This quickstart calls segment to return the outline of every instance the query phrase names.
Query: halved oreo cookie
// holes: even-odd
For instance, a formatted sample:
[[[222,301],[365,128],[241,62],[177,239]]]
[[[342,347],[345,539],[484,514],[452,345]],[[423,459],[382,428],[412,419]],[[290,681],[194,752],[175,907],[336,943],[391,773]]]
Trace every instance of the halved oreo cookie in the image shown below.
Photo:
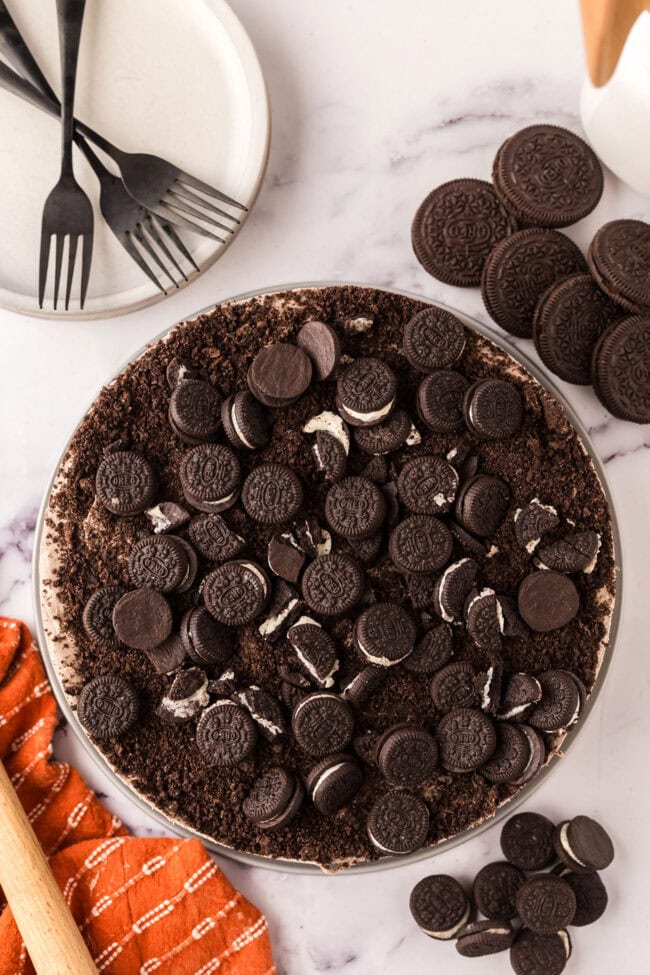
[[[321,815],[332,816],[351,802],[363,784],[363,772],[359,764],[353,756],[339,753],[327,757],[319,762],[308,774],[306,780],[307,789],[314,805]]]
[[[525,784],[533,778],[546,762],[546,750],[544,742],[538,731],[526,724],[521,724],[520,727],[528,741],[530,749],[529,759],[522,775],[511,784],[516,786],[520,786]]]
[[[411,654],[402,662],[402,666],[411,673],[420,674],[431,674],[443,667],[450,661],[453,653],[453,646],[451,628],[444,623],[428,631],[416,645]]]
[[[157,713],[162,720],[178,724],[184,723],[194,718],[209,704],[208,679],[206,672],[197,667],[191,667],[178,673],[158,706]]]
[[[318,431],[316,435],[316,441],[312,448],[313,454],[319,471],[323,472],[325,479],[334,482],[340,481],[345,474],[347,465],[347,455],[340,441],[325,431]]]
[[[273,743],[279,739],[286,731],[286,725],[284,715],[279,702],[271,693],[255,685],[251,685],[243,691],[236,694],[238,701],[249,713],[258,727],[259,732],[268,742]]]
[[[474,586],[478,570],[478,565],[473,559],[466,557],[449,565],[436,582],[434,591],[433,608],[440,617],[447,622],[454,622],[461,619],[467,597]]]
[[[464,617],[468,633],[480,649],[494,653],[498,652],[502,647],[503,615],[498,597],[492,589],[486,587],[479,592],[475,590],[468,595],[464,610]]]
[[[274,574],[291,583],[297,582],[306,560],[305,554],[298,546],[290,531],[274,535],[268,543],[267,554],[267,559],[269,567]]]
[[[527,737],[518,725],[505,722],[496,722],[495,726],[497,741],[495,750],[491,758],[480,769],[481,774],[490,782],[497,784],[513,782],[521,776],[526,768],[530,755],[530,749]]]
[[[182,507],[174,502],[162,501],[151,508],[146,510],[145,513],[151,524],[154,535],[174,532],[183,527],[190,521],[190,514]]]
[[[551,670],[537,676],[542,689],[542,700],[533,707],[527,716],[527,722],[544,732],[553,732],[563,730],[570,727],[577,721],[581,708],[581,699],[578,686],[571,674],[563,670]]]
[[[413,430],[413,424],[408,414],[401,408],[396,408],[385,421],[372,426],[358,426],[354,428],[353,433],[354,440],[358,447],[366,453],[377,456],[382,456],[400,448],[406,443]]]
[[[246,542],[244,538],[232,531],[220,515],[206,513],[192,517],[188,529],[188,534],[191,542],[201,555],[209,561],[220,562],[235,558],[245,548]]]
[[[308,677],[318,686],[324,688],[331,688],[334,684],[334,674],[338,671],[339,663],[334,641],[327,631],[318,622],[307,616],[303,616],[290,627],[287,633],[287,638],[296,655],[300,666]]]
[[[497,717],[503,720],[523,720],[531,708],[542,699],[542,688],[538,679],[534,676],[522,673],[513,673],[509,678],[505,686],[500,704],[500,708]]]
[[[514,528],[516,540],[520,546],[526,548],[530,555],[538,545],[543,535],[557,527],[559,523],[558,511],[552,506],[542,503],[539,498],[534,498],[522,508],[516,509],[514,516]]]

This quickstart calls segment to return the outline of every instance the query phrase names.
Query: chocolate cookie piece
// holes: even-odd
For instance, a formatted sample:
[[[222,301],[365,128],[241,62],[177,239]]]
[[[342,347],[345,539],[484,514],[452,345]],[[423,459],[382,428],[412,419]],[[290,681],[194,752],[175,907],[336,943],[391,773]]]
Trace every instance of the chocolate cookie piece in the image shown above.
[[[262,613],[268,601],[270,590],[269,580],[261,567],[255,562],[243,560],[232,560],[221,565],[205,577],[203,585],[203,599],[208,610],[215,619],[227,626],[242,626],[252,622]]]
[[[623,219],[605,223],[596,233],[589,248],[589,263],[602,289],[619,304],[633,313],[650,309],[650,282],[647,274],[650,263],[650,224],[637,220]]]
[[[415,216],[411,230],[412,245],[417,258],[429,274],[448,284],[459,286],[478,286],[487,256],[497,242],[512,232],[513,222],[508,212],[501,204],[491,184],[477,179],[458,179],[446,183],[433,190],[421,204]]]
[[[386,732],[379,741],[377,751],[377,760],[380,771],[391,785],[417,790],[422,788],[435,778],[438,758],[438,746],[435,738],[423,728],[403,723]]]
[[[522,871],[539,871],[549,866],[555,858],[553,843],[554,824],[545,816],[532,812],[517,813],[507,821],[501,832],[500,842],[503,853],[507,860]]]
[[[180,360],[175,357],[168,363],[166,370],[166,379],[171,390],[173,390],[178,383],[184,380],[190,380],[198,378],[198,373],[191,363],[186,361]]]
[[[485,440],[507,439],[515,435],[520,429],[524,413],[522,397],[516,386],[509,382],[498,379],[483,379],[475,382],[466,391],[463,402],[464,417],[470,431]]]
[[[382,455],[373,455],[362,470],[361,475],[372,480],[377,483],[383,486],[387,482],[389,474],[387,459]],[[361,429],[369,430],[377,428],[356,428]]]
[[[544,293],[535,310],[533,334],[536,348],[544,364],[554,373],[567,382],[582,385],[591,384],[591,366],[593,351],[600,336],[608,326],[623,316],[621,309],[602,292],[590,274],[575,274],[561,281]]]
[[[516,540],[520,546],[525,548],[531,555],[535,550],[543,535],[557,527],[560,523],[557,511],[553,506],[542,503],[539,498],[534,497],[525,507],[516,509],[514,516],[514,528]]]
[[[515,936],[511,926],[508,922],[479,921],[466,924],[457,934],[456,949],[461,956],[468,957],[480,957],[497,953],[506,950],[511,947]]]
[[[428,610],[432,608],[434,600],[434,593],[436,581],[434,577],[430,575],[416,575],[407,573],[403,576],[406,584],[406,590],[411,606],[415,609]]]
[[[489,314],[499,325],[511,333],[520,337],[528,338],[532,336],[534,312],[538,301],[545,292],[564,277],[587,271],[586,261],[577,245],[565,235],[552,229],[531,228],[516,232],[497,244],[491,252],[485,264],[481,282],[482,297]]]
[[[205,514],[193,516],[188,527],[188,533],[190,540],[194,546],[205,559],[215,562],[222,562],[232,559],[242,551],[246,544],[245,539],[233,532],[219,514]]]
[[[542,688],[538,679],[534,676],[522,673],[514,673],[509,678],[505,686],[500,704],[500,711],[496,716],[503,720],[523,720],[532,707],[541,701],[542,695]]]
[[[455,878],[447,875],[431,875],[420,880],[412,890],[409,903],[411,913],[419,928],[430,937],[439,940],[451,940],[469,920],[471,908],[470,902],[463,888]]]
[[[112,617],[115,634],[126,645],[135,649],[145,650],[158,646],[170,636],[172,629],[172,613],[168,602],[162,594],[150,589],[139,589],[125,593],[114,606]]]
[[[112,615],[114,607],[126,592],[125,588],[121,586],[105,586],[92,593],[85,606],[82,615],[82,622],[85,633],[92,642],[109,647],[117,647],[119,643],[113,627]]]
[[[371,731],[367,731],[353,739],[353,749],[358,758],[364,763],[372,767],[376,767],[376,746],[381,735],[375,733]]]
[[[478,768],[490,759],[496,747],[496,734],[493,723],[487,715],[477,709],[461,708],[447,713],[439,722],[436,732],[439,745],[441,763],[449,772],[462,773],[472,771]]]
[[[576,911],[571,926],[585,926],[595,922],[602,916],[607,907],[608,897],[606,889],[598,873],[594,872],[575,873],[563,867],[558,873],[570,886],[576,896]]]
[[[488,550],[487,546],[466,531],[465,529],[452,519],[448,519],[448,524],[452,534],[462,548],[476,557],[483,557],[487,554]]]
[[[368,538],[350,540],[349,538],[348,543],[355,557],[363,563],[373,563],[377,558],[383,545],[384,537],[381,532]]]
[[[568,574],[579,572],[591,573],[595,567],[601,544],[600,535],[593,531],[569,533],[562,538],[539,549],[535,563],[539,568],[546,569]]]
[[[415,314],[404,327],[403,340],[403,352],[412,367],[425,373],[438,369],[444,369],[454,365],[461,359],[466,343],[465,330],[462,322],[450,312],[436,306],[432,306]]]
[[[334,641],[328,632],[316,621],[304,615],[288,629],[287,638],[305,674],[318,686],[324,688],[331,688],[334,684],[334,675],[340,668]]]
[[[477,563],[472,559],[466,557],[448,566],[436,582],[434,592],[433,607],[436,613],[446,622],[453,622],[462,618],[464,606],[467,598],[474,585],[478,569]]]
[[[539,934],[548,935],[556,933],[571,923],[575,914],[576,906],[576,898],[571,888],[565,881],[553,874],[538,874],[528,878],[520,887],[516,896],[516,911],[525,927]]]
[[[648,361],[650,345],[650,314],[643,317],[627,318],[609,326],[602,335],[594,349],[592,363],[592,380],[597,396],[613,416],[631,422],[650,423],[650,385]]]
[[[173,502],[162,501],[153,507],[145,511],[146,516],[150,521],[154,535],[171,532],[175,532],[186,525],[189,521],[191,516],[184,508]]]
[[[270,407],[282,407],[290,405],[301,397],[309,387],[312,377],[312,362],[303,349],[289,343],[277,342],[260,349],[247,371],[247,380],[250,391],[263,404]]]
[[[561,975],[571,954],[571,947],[568,933],[563,930],[550,935],[540,935],[524,927],[520,932],[510,950],[510,963],[516,975]]]
[[[328,617],[341,615],[348,612],[360,601],[363,594],[364,580],[363,571],[355,561],[342,553],[334,553],[316,558],[304,571],[302,583],[302,594],[310,608],[321,615]]]
[[[517,894],[526,878],[524,872],[509,862],[497,861],[486,865],[477,873],[473,886],[472,895],[475,903],[480,913],[490,920],[510,920],[517,915],[516,900]]]
[[[283,702],[290,711],[293,711],[299,702],[309,693],[313,690],[311,683],[304,675],[294,671],[290,671],[285,668],[281,668],[280,671],[281,682],[280,687],[280,695]]]
[[[295,777],[292,772],[283,767],[272,767],[266,773],[255,780],[251,789],[242,804],[242,810],[245,816],[255,824],[260,825],[279,816],[286,808],[293,794],[296,784]]]
[[[129,450],[118,450],[105,456],[98,467],[95,480],[97,498],[109,512],[117,516],[128,517],[142,512],[153,503],[156,487],[156,479],[152,468],[148,461],[137,452]]]
[[[220,410],[221,404],[221,397],[217,389],[209,382],[197,379],[185,379],[176,384],[172,392],[169,407],[169,418],[172,428],[184,441],[195,445],[212,440],[218,432],[221,422]]]
[[[255,748],[257,740],[257,730],[254,721],[245,709],[230,701],[222,700],[203,711],[198,723],[196,733],[196,744],[201,754],[209,766],[230,767],[238,765],[249,757]]]
[[[266,640],[274,642],[281,637],[285,629],[293,623],[300,614],[303,608],[298,592],[290,585],[283,580],[279,579],[274,583],[271,601],[264,618],[257,627],[258,633]]]
[[[402,666],[411,673],[418,674],[430,674],[434,673],[447,664],[453,655],[453,648],[451,628],[444,623],[428,631],[415,646],[410,655],[402,662]]]
[[[365,659],[371,664],[384,667],[391,667],[405,659],[412,651],[416,635],[415,624],[408,612],[400,604],[390,603],[376,603],[361,613],[356,622],[354,630],[356,645]]]
[[[575,723],[580,713],[581,703],[578,687],[571,674],[562,670],[552,670],[539,675],[538,679],[542,689],[542,700],[527,714],[527,721],[532,725],[540,730],[547,732],[563,730],[569,727]]]
[[[135,544],[128,557],[129,576],[133,585],[138,588],[150,588],[166,594],[176,591],[186,578],[189,567],[189,560],[182,546],[171,537],[165,535],[144,538]]]
[[[328,490],[325,502],[325,516],[330,527],[338,534],[347,539],[358,539],[367,538],[377,533],[384,520],[386,512],[386,502],[380,489],[371,480],[358,476],[344,478]]]
[[[251,685],[247,689],[236,694],[238,701],[249,713],[258,727],[259,732],[265,740],[272,743],[279,739],[286,731],[285,718],[279,702],[271,693],[255,685]]]
[[[401,571],[414,574],[426,574],[438,571],[445,565],[451,555],[452,545],[451,536],[446,526],[434,516],[413,515],[406,518],[391,531],[389,539],[389,554],[396,567]]]
[[[381,666],[367,665],[341,687],[341,698],[354,707],[360,707],[386,681],[387,669]]]
[[[155,648],[148,648],[143,651],[157,674],[168,674],[178,669],[184,662],[186,655],[185,647],[178,633],[172,633],[168,638]]]
[[[446,369],[432,371],[420,383],[417,393],[417,409],[420,419],[435,433],[451,433],[463,429],[463,397],[470,383],[465,376],[453,370]]]
[[[468,633],[479,648],[496,654],[502,647],[503,616],[498,598],[493,590],[488,587],[478,592],[474,590],[467,598],[464,611],[464,617]]]
[[[398,449],[404,445],[412,431],[412,421],[404,409],[397,407],[386,420],[373,426],[355,427],[353,431],[354,440],[358,447],[366,453],[377,456],[384,455]]]
[[[530,749],[530,754],[527,766],[522,774],[518,779],[514,780],[511,784],[518,787],[524,785],[533,778],[546,762],[546,750],[544,742],[541,735],[533,728],[526,724],[521,724],[520,727],[528,741]]]
[[[351,802],[363,784],[363,771],[353,756],[339,753],[323,758],[308,774],[306,780],[307,789],[314,805],[321,815],[332,816]]]
[[[553,836],[554,849],[562,861],[575,872],[604,870],[610,865],[614,857],[614,847],[608,834],[599,823],[587,816],[579,815],[557,827]]]
[[[181,724],[193,719],[209,704],[208,681],[207,673],[198,667],[191,667],[179,672],[174,678],[171,685],[162,699],[157,710],[158,716],[164,721]]]
[[[373,357],[356,359],[340,376],[337,382],[337,408],[345,420],[352,426],[372,426],[386,419],[395,405],[397,386],[395,375],[388,365],[381,360]]]
[[[267,416],[259,401],[253,396],[249,390],[241,390],[225,399],[221,407],[221,418],[224,430],[231,445],[236,449],[258,450],[266,446],[269,440],[269,426]]]
[[[455,514],[462,527],[469,532],[484,538],[490,537],[495,533],[506,514],[510,501],[510,491],[506,483],[497,476],[478,474],[461,486],[456,502]]]
[[[532,125],[517,132],[504,143],[497,154],[493,169],[493,184],[499,199],[524,224],[542,227],[560,227],[572,224],[588,215],[597,205],[603,190],[603,171],[597,158],[586,142],[572,132],[554,125]]]
[[[401,856],[413,852],[423,846],[427,836],[429,827],[429,811],[422,799],[407,792],[396,790],[387,793],[375,800],[368,815],[367,830],[371,843],[384,854]]]
[[[305,563],[305,554],[295,544],[290,533],[275,534],[269,542],[267,550],[267,559],[269,567],[274,574],[291,583],[297,583]]]
[[[516,603],[514,599],[508,595],[500,593],[498,598],[503,616],[503,632],[504,636],[518,639],[528,641],[532,639],[531,631],[521,618],[516,607]]]
[[[239,461],[231,449],[221,444],[206,443],[188,450],[183,456],[180,467],[180,476],[183,492],[188,503],[199,510],[214,513],[230,508],[237,502],[241,470]]]
[[[253,520],[266,525],[282,524],[292,519],[299,512],[303,499],[303,490],[299,477],[289,466],[279,463],[267,463],[254,468],[245,480],[242,488],[241,499],[246,512]]]
[[[187,653],[197,663],[203,666],[222,667],[234,654],[236,647],[233,633],[214,619],[205,607],[196,607],[187,611],[182,618],[180,626],[180,636]]]
[[[336,694],[325,692],[319,692],[307,696],[297,706],[292,715],[292,729],[298,746],[308,754],[317,757],[341,751],[348,745],[352,737],[354,725],[352,713],[348,705]]]
[[[80,692],[77,703],[77,716],[84,729],[96,738],[104,740],[114,740],[127,731],[136,723],[138,715],[138,699],[136,691],[126,679],[117,674],[112,673],[98,676],[87,682]]]
[[[326,479],[333,482],[340,481],[345,474],[347,465],[347,456],[343,447],[337,439],[324,431],[318,431],[316,435],[316,441],[312,448],[313,453],[318,469],[323,472]]]
[[[509,783],[519,778],[523,773],[528,763],[530,755],[530,748],[527,737],[518,725],[505,722],[496,722],[495,727],[497,739],[496,748],[490,760],[481,767],[480,771],[484,778],[495,784]]]
[[[304,323],[296,338],[296,345],[306,353],[311,361],[314,375],[317,380],[322,381],[329,379],[336,373],[340,359],[340,343],[337,333],[329,324],[315,320]]]
[[[548,632],[565,626],[575,618],[580,606],[579,595],[574,583],[567,576],[551,571],[537,571],[528,575],[520,584],[517,597],[518,609],[523,621],[536,632]]]
[[[413,514],[434,515],[448,511],[455,499],[459,480],[457,472],[444,458],[432,455],[427,455],[408,461],[402,469],[397,480],[398,492],[403,503]]]
[[[448,712],[453,709],[473,707],[478,705],[479,701],[476,685],[477,674],[475,669],[469,661],[459,660],[443,666],[434,676],[430,686],[431,698],[436,708],[442,712]]]

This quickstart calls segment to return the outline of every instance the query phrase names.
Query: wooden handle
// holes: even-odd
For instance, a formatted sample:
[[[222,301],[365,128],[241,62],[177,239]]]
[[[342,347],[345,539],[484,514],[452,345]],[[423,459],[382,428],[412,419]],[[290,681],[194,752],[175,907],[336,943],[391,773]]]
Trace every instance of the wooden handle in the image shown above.
[[[644,10],[650,9],[650,0],[581,0],[582,18],[588,68],[592,83],[599,88],[611,79],[631,28]]]
[[[41,975],[97,975],[97,970],[14,790],[1,760],[0,763],[0,885],[10,906],[36,972]]]

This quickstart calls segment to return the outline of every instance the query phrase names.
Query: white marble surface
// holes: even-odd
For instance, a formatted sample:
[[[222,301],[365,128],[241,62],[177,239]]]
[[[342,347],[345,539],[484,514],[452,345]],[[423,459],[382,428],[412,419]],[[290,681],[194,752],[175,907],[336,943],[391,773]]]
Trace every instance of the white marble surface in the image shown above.
[[[486,321],[478,292],[447,288],[426,275],[411,255],[409,222],[421,198],[435,185],[454,176],[489,176],[492,157],[501,140],[520,125],[546,120],[575,127],[583,64],[576,0],[547,0],[542,4],[472,0],[332,0],[326,3],[233,1],[256,45],[268,80],[274,118],[273,144],[267,178],[254,214],[236,244],[202,280],[160,306],[103,324],[57,324],[0,314],[3,367],[0,379],[0,612],[31,620],[30,557],[36,511],[49,474],[70,431],[102,382],[138,347],[173,322],[214,301],[239,292],[280,283],[321,279],[347,279],[405,288],[454,304]],[[603,818],[617,841],[617,859],[606,875],[611,904],[604,921],[592,928],[576,930],[570,971],[595,975],[646,970],[650,939],[646,916],[650,869],[650,792],[646,772],[650,736],[647,571],[650,519],[650,429],[613,421],[587,389],[563,388],[588,426],[606,467],[622,529],[626,588],[621,633],[607,684],[584,734],[529,805],[557,818],[585,811]],[[224,871],[268,914],[280,973],[291,975],[340,971],[350,975],[412,974],[440,967],[446,973],[509,971],[506,957],[466,962],[451,947],[433,943],[416,931],[406,907],[411,886],[428,872],[451,872],[466,880],[498,852],[498,830],[492,829],[430,862],[364,877],[294,878],[280,872],[241,868],[223,860]],[[569,232],[586,245],[597,225],[614,216],[650,218],[650,206],[609,176],[604,198],[594,214]],[[57,754],[73,758],[96,789],[107,792],[106,783],[67,734],[57,739]],[[126,801],[110,791],[106,801],[138,833],[154,828]]]

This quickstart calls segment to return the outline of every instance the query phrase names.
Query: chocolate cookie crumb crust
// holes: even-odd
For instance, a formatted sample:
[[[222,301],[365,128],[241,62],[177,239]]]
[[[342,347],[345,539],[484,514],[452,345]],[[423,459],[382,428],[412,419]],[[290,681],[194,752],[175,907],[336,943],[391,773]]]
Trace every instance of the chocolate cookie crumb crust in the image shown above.
[[[465,440],[479,460],[478,472],[503,479],[511,490],[508,511],[488,541],[492,557],[479,559],[481,584],[515,600],[519,584],[533,569],[530,554],[515,540],[514,513],[536,497],[557,509],[562,525],[543,537],[546,544],[561,538],[569,520],[601,537],[601,547],[593,572],[572,576],[581,600],[578,616],[560,630],[505,638],[500,652],[507,672],[535,675],[558,669],[570,671],[591,691],[606,645],[614,597],[613,544],[607,502],[591,462],[559,404],[521,367],[488,340],[469,330],[461,359],[453,366],[471,383],[488,378],[506,379],[517,387],[525,403],[521,429],[509,440],[486,440],[469,433],[434,433],[417,416],[416,392],[422,376],[401,353],[404,325],[428,304],[379,290],[345,286],[301,289],[227,303],[176,327],[104,388],[76,432],[62,464],[47,510],[42,559],[46,628],[58,658],[70,663],[64,687],[73,703],[84,683],[103,674],[120,674],[135,687],[140,701],[138,723],[116,740],[96,742],[111,766],[150,802],[177,821],[235,849],[274,858],[314,862],[330,868],[381,857],[366,830],[369,809],[390,789],[377,766],[363,763],[364,784],[349,804],[326,819],[307,801],[289,825],[270,832],[258,830],[241,808],[255,781],[272,768],[284,767],[304,781],[315,762],[288,734],[270,743],[261,734],[254,753],[239,765],[223,770],[209,766],[195,745],[196,721],[165,723],[156,711],[171,679],[155,672],[145,652],[91,643],[81,617],[91,595],[102,586],[130,586],[128,554],[151,525],[145,513],[122,519],[111,515],[95,497],[95,476],[107,446],[117,441],[146,458],[155,472],[158,499],[185,504],[179,473],[187,445],[169,428],[167,367],[173,359],[186,362],[226,398],[246,386],[246,375],[256,353],[269,342],[293,342],[306,321],[328,322],[339,333],[342,359],[378,356],[396,374],[398,404],[407,411],[422,438],[386,455],[389,482],[395,482],[406,461],[433,454],[443,457]],[[269,444],[257,452],[237,451],[243,480],[261,464],[286,464],[300,477],[304,492],[303,514],[316,516],[324,529],[325,498],[331,486],[314,463],[311,438],[300,432],[309,419],[326,411],[336,412],[336,377],[312,384],[296,403],[269,412],[272,423]],[[515,784],[491,784],[478,770],[456,776],[441,767],[420,793],[430,812],[426,845],[436,845],[490,816],[519,790]],[[354,711],[355,738],[408,722],[434,731],[442,717],[430,695],[431,676],[398,664]],[[296,670],[296,653],[285,638],[270,643],[259,634],[259,620],[236,630],[239,648],[228,664],[239,689],[254,685],[277,695],[283,673]],[[437,620],[432,606],[414,608],[408,594],[408,576],[395,570],[388,553],[387,535],[377,557],[364,567],[367,600],[403,604],[418,625],[417,642]],[[338,687],[343,688],[366,666],[353,639],[354,622],[367,604],[362,602],[352,612],[323,621],[339,652]],[[267,547],[278,527],[255,522],[241,505],[220,513],[231,532],[248,540],[243,558],[267,567]],[[482,674],[488,667],[485,654],[461,626],[453,626],[453,659],[466,661]],[[168,596],[176,624],[198,602],[194,591]],[[371,457],[354,445],[347,460],[347,475],[360,476]],[[347,330],[344,323],[361,315],[373,321],[366,331]],[[563,735],[545,735],[548,754],[553,755]],[[199,553],[199,579],[216,567]],[[333,550],[349,555],[349,544],[336,537]],[[450,563],[466,555],[456,538]],[[186,525],[176,535],[190,539]]]

